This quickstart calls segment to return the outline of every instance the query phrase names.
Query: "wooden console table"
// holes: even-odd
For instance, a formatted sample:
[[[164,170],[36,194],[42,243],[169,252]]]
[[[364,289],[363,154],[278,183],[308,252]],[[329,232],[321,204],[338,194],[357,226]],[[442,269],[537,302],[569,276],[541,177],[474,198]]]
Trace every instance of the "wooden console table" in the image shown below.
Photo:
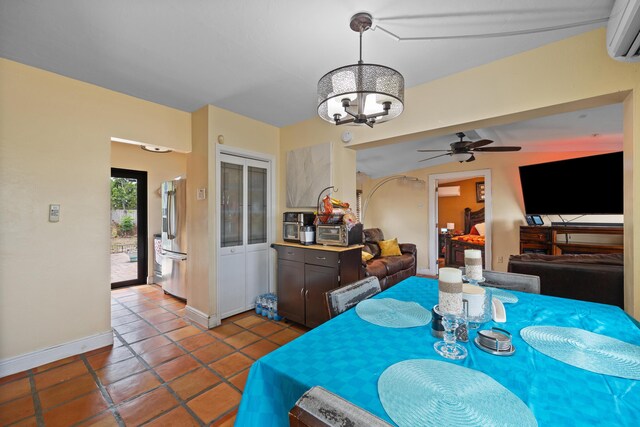
[[[559,225],[557,226],[520,226],[520,253],[539,253],[553,255],[568,254],[623,253],[623,245],[592,242],[588,243],[584,242],[570,242],[558,236],[578,234],[599,235],[622,235],[624,231],[623,227],[619,226],[591,226]]]

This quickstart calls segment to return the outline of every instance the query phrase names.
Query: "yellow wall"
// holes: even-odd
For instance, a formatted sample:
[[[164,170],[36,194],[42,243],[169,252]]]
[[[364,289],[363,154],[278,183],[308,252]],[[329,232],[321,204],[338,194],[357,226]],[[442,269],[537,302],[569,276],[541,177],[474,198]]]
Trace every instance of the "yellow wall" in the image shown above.
[[[483,181],[483,178],[474,178],[471,179],[453,182],[449,182],[440,185],[440,188],[448,186],[460,186],[460,196],[444,197],[439,197],[438,205],[437,228],[446,228],[447,223],[455,223],[455,230],[464,232],[464,211],[467,207],[474,211],[484,208],[484,203],[480,203],[476,201],[476,183]]]
[[[626,311],[640,319],[640,279],[634,284],[634,277],[640,277],[640,230],[633,227],[633,222],[640,219],[640,199],[632,196],[640,184],[640,154],[636,148],[640,143],[640,64],[614,61],[607,54],[604,29],[599,29],[500,60],[406,90],[405,97],[405,111],[399,118],[374,128],[352,127],[353,139],[347,146],[357,149],[434,136],[454,133],[463,129],[488,127],[562,112],[571,111],[625,101],[625,234],[625,273]],[[328,125],[317,118],[283,129],[282,136],[283,148],[297,139],[317,143],[329,140],[338,140],[341,129]],[[505,227],[513,229],[513,218],[502,218],[503,205],[507,212],[521,209],[514,194],[503,194],[494,199],[494,221],[504,221]],[[419,221],[409,220],[416,230],[427,228],[422,212]],[[496,254],[510,252],[514,246],[510,243],[494,249]],[[494,169],[494,182],[499,182],[505,173]],[[410,203],[402,200],[403,207]],[[479,167],[478,161],[472,167]]]
[[[218,210],[215,204],[217,187],[215,172],[216,164],[216,148],[220,134],[223,138],[223,147],[229,147],[261,153],[273,156],[275,160],[273,178],[278,189],[280,178],[278,167],[280,151],[279,146],[280,130],[273,126],[209,105],[193,113],[193,149],[188,158],[188,197],[187,206],[189,222],[188,227],[189,242],[188,257],[188,287],[187,300],[188,306],[213,319],[218,315],[217,310],[217,244],[216,225],[219,220]],[[196,188],[207,188],[207,201],[199,201],[195,199]],[[277,221],[277,217],[270,219],[270,223]]]
[[[447,173],[490,169],[492,181],[492,270],[506,271],[509,255],[519,254],[519,227],[526,224],[518,168],[522,165],[540,163],[603,153],[587,152],[566,152],[562,153],[540,152],[535,153],[516,152],[506,153],[477,154],[476,161],[470,163],[451,162],[436,166],[412,171],[406,174],[428,182],[429,175]],[[392,238],[398,236],[400,241],[417,244],[418,252],[418,269],[425,269],[429,267],[428,233],[427,225],[429,201],[427,187],[407,186],[392,182],[380,188],[371,199],[366,216],[366,227],[378,227],[383,229],[385,237]],[[379,180],[371,180],[365,184],[363,195],[366,198],[370,190]],[[449,199],[457,199],[457,197],[442,197],[437,201],[440,206]],[[463,230],[463,222],[455,222],[457,230]],[[593,221],[606,222],[608,219],[601,216]],[[475,184],[470,184],[473,188],[473,197],[475,201]],[[617,217],[609,220],[615,222],[621,221]],[[549,223],[551,219],[544,217],[545,222]]]
[[[111,137],[127,138],[187,151],[190,147],[190,123],[189,114],[0,58],[0,198],[4,201],[0,207],[0,345],[0,361],[110,331],[109,190]],[[48,205],[55,203],[61,204],[60,223],[48,223]]]
[[[191,188],[203,185],[210,190],[204,211],[196,209],[193,200],[189,202],[192,214],[201,211],[189,230],[199,235],[189,240],[194,244],[206,234],[209,246],[212,240],[214,182],[211,155],[218,134],[225,134],[225,144],[276,154],[278,214],[285,210],[283,157],[287,150],[332,141],[334,152],[333,184],[340,188],[339,199],[355,202],[355,157],[338,138],[345,127],[333,126],[316,118],[279,129],[209,106],[202,117],[179,111],[2,59],[0,65],[0,195],[4,201],[0,214],[0,360],[96,334],[109,330],[109,201],[110,137],[118,137],[172,148],[186,152],[191,151],[191,129],[194,125],[194,143],[209,145],[199,151],[210,157],[208,161],[191,157],[187,165]],[[624,101],[625,203],[625,291],[626,311],[640,317],[640,279],[640,229],[633,224],[640,221],[640,199],[633,197],[640,186],[640,105],[640,64],[618,63],[607,56],[602,28],[406,90],[405,112],[397,119],[374,128],[350,127],[354,137],[348,147],[382,144],[517,121],[543,115]],[[195,283],[188,297],[210,315],[214,307],[213,254],[206,246],[204,272],[190,274],[189,279]],[[494,220],[502,230],[513,230],[522,222],[512,214],[521,210],[519,197],[509,185],[494,195]],[[404,199],[391,223],[381,224],[390,238],[395,223],[403,221],[412,232],[398,237],[403,241],[417,241],[416,230],[426,229],[426,190],[415,189],[425,194],[423,201],[413,203],[420,213],[406,219],[401,212],[413,204]],[[493,183],[508,182],[514,178],[511,168],[493,168]],[[61,222],[47,223],[47,208],[50,203],[62,204]],[[513,253],[514,241],[494,242],[494,255]],[[461,167],[489,168],[478,161]],[[375,198],[394,188],[390,183]],[[202,288],[206,296],[196,294]]]
[[[111,167],[142,171],[147,171],[147,199],[148,239],[147,243],[148,253],[148,276],[153,277],[154,250],[153,241],[153,235],[161,232],[161,183],[173,179],[179,176],[186,176],[187,154],[174,152],[166,153],[155,153],[142,150],[139,145],[111,142]]]

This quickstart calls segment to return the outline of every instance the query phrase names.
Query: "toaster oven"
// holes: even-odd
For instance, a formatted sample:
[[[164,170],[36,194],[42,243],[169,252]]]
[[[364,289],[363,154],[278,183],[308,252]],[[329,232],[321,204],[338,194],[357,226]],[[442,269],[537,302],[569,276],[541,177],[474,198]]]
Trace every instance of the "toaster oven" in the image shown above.
[[[361,224],[355,224],[349,231],[346,224],[318,224],[316,227],[316,232],[315,239],[317,244],[336,246],[342,246],[346,247],[352,245],[362,243],[363,225]]]

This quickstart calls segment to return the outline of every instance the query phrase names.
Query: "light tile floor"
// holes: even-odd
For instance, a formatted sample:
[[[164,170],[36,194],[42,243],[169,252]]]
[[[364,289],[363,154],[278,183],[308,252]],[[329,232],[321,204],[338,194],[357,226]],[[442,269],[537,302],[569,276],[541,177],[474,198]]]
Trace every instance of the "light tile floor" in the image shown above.
[[[0,379],[0,425],[23,426],[191,426],[232,426],[247,376],[253,361],[305,333],[307,329],[299,325],[271,321],[252,312],[246,312],[224,320],[221,326],[207,330],[184,319],[184,302],[167,295],[157,285],[141,285],[112,290],[112,325],[114,329],[114,345],[58,361]]]

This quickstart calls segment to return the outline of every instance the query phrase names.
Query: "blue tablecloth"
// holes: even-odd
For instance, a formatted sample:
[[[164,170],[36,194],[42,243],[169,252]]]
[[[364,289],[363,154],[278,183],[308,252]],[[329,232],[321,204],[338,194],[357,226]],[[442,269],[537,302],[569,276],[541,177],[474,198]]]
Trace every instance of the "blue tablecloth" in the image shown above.
[[[512,332],[516,353],[509,357],[494,356],[479,350],[472,342],[465,344],[470,354],[464,361],[453,362],[485,373],[518,396],[532,411],[540,426],[623,425],[640,426],[640,382],[592,373],[560,362],[534,350],[519,337],[520,330],[529,325],[572,326],[616,338],[640,346],[640,331],[622,310],[614,306],[518,292],[513,292],[519,297],[519,303],[506,305],[508,323],[488,323],[482,327],[498,326]],[[402,329],[380,327],[364,321],[351,309],[255,362],[251,368],[236,421],[236,426],[288,426],[288,412],[303,393],[314,385],[320,385],[391,423],[379,400],[377,388],[378,377],[388,367],[402,360],[431,358],[444,361],[433,349],[434,338],[430,333],[430,326]],[[437,303],[437,280],[412,277],[374,297],[417,302],[429,310]],[[470,339],[475,338],[476,332],[471,330]]]

